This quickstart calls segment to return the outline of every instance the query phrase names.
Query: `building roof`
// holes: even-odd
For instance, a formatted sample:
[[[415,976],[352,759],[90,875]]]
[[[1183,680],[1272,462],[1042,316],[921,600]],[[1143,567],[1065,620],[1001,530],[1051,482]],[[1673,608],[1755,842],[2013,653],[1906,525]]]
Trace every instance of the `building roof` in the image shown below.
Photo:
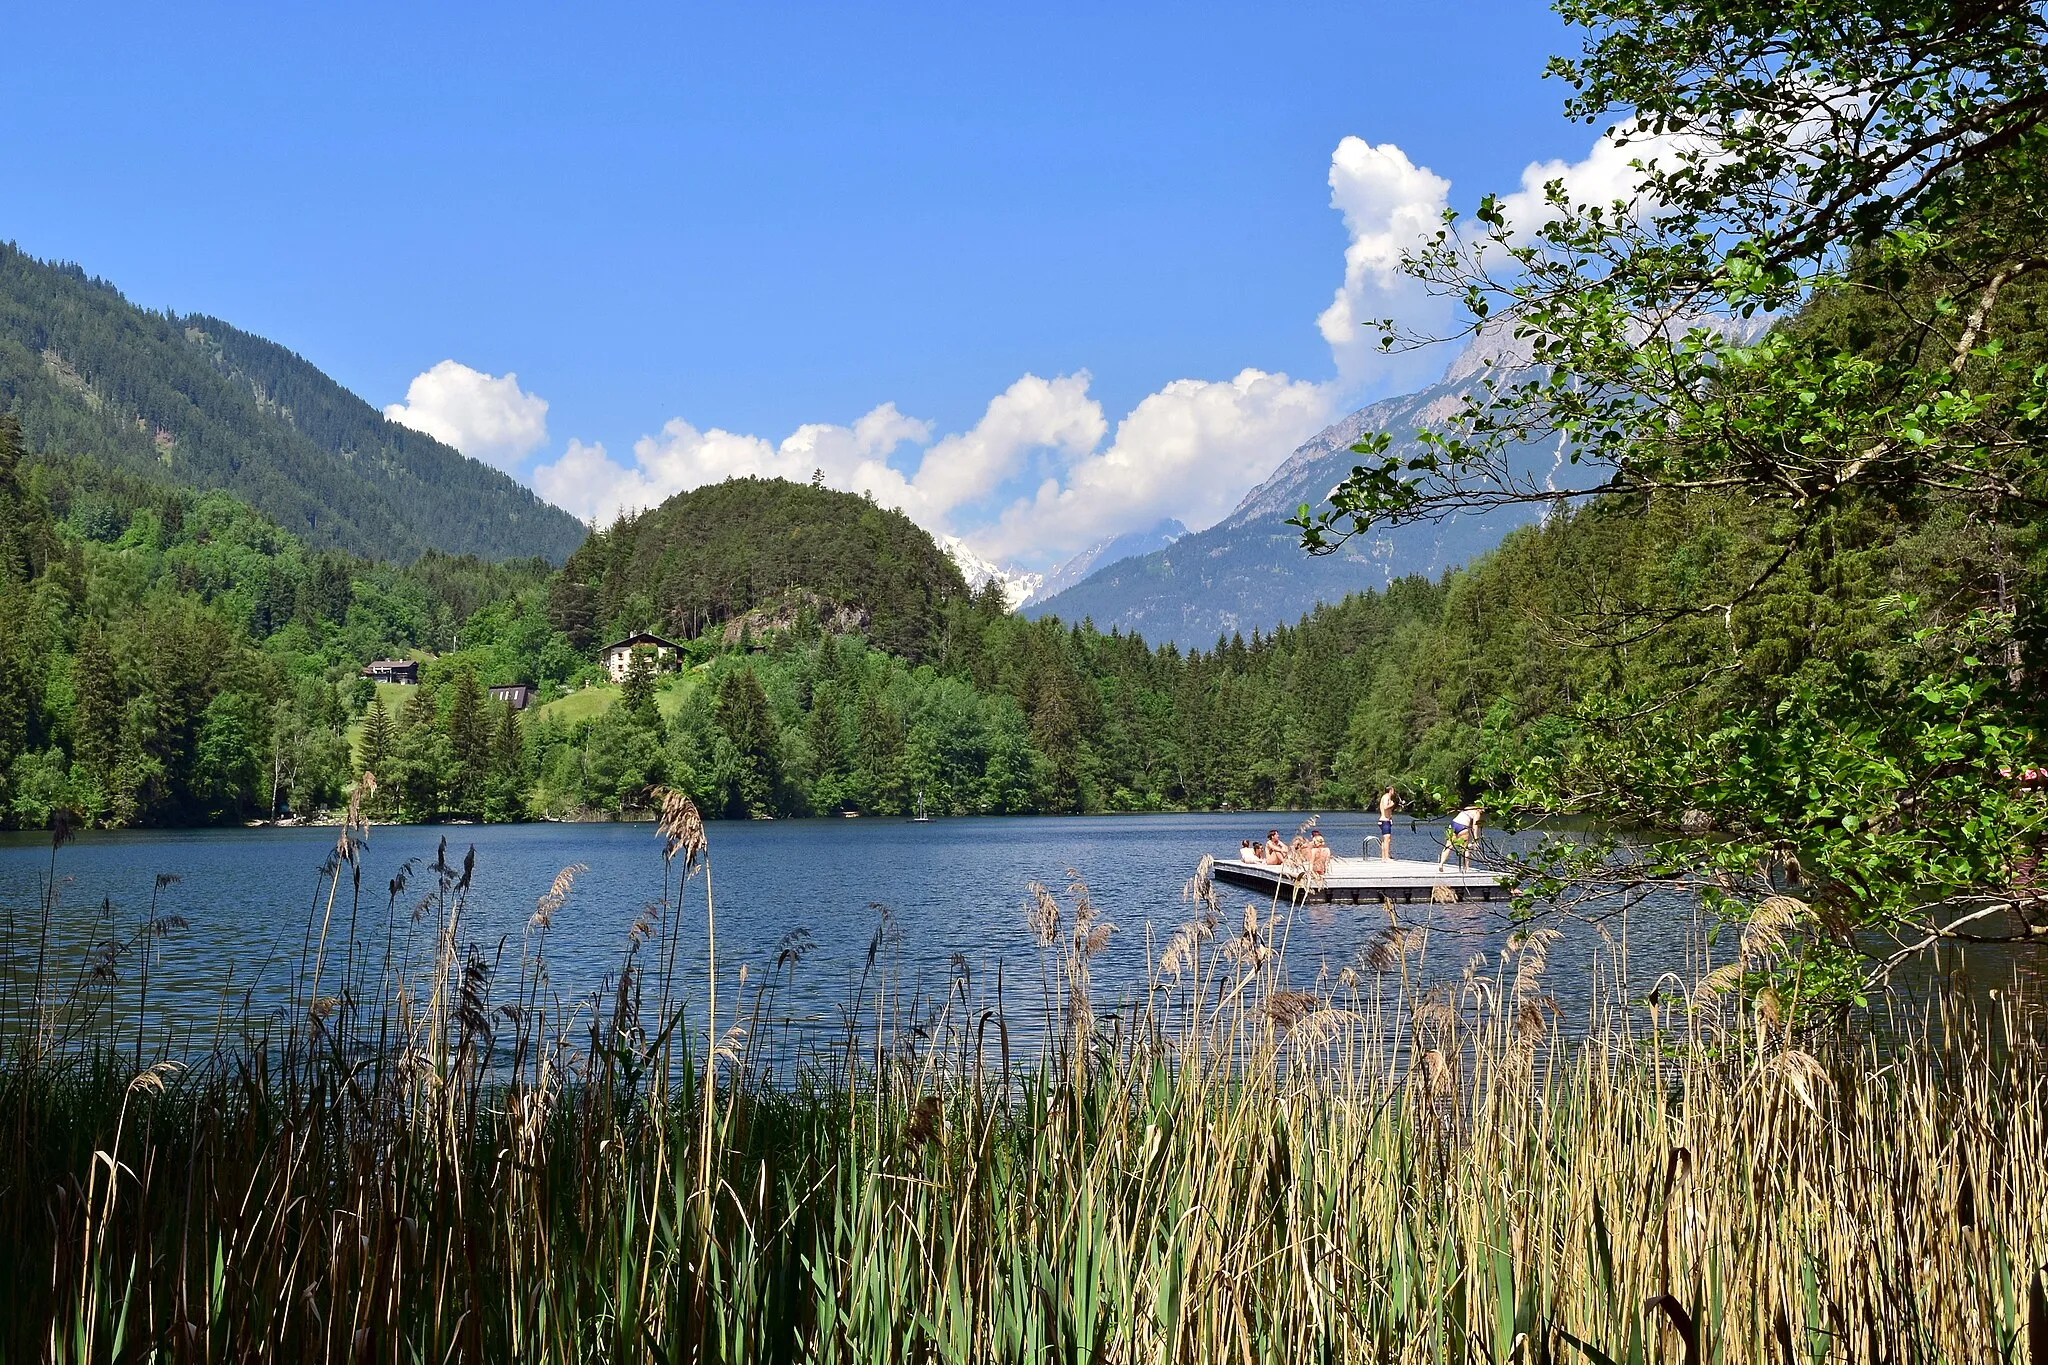
[[[418,668],[418,661],[410,659],[396,659],[385,658],[373,660],[364,666],[364,671],[398,668]]]
[[[684,647],[675,642],[646,631],[639,631],[603,647],[600,653],[608,653],[615,649],[637,647],[643,645],[653,645],[679,651]]]

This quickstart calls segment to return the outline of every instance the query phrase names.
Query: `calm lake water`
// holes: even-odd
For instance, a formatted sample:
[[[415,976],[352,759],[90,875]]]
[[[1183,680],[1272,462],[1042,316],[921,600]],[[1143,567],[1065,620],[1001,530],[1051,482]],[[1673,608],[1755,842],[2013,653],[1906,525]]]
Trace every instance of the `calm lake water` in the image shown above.
[[[1035,1014],[1042,998],[1039,955],[1026,926],[1027,884],[1037,880],[1061,893],[1076,873],[1118,933],[1092,967],[1102,1006],[1142,994],[1149,932],[1156,950],[1189,914],[1181,890],[1204,853],[1221,853],[1275,825],[1291,833],[1304,816],[1255,814],[953,819],[921,824],[879,818],[712,824],[709,832],[723,982],[745,962],[757,983],[792,930],[806,930],[815,945],[782,995],[781,1010],[822,1025],[837,1019],[865,965],[886,905],[889,930],[878,960],[899,991],[940,995],[963,962],[984,994],[1001,974],[1013,1031]],[[188,1034],[207,1031],[218,1016],[277,1007],[320,910],[318,869],[335,844],[334,828],[88,833],[56,853],[57,903],[49,959],[73,973],[99,943],[132,930],[147,911],[158,873],[178,877],[160,892],[159,913],[182,915],[189,927],[162,945],[150,979],[151,1018]],[[662,891],[660,842],[647,823],[514,826],[374,827],[366,852],[358,936],[382,944],[390,876],[410,859],[429,864],[444,837],[454,864],[474,845],[475,877],[460,937],[517,970],[522,929],[559,868],[587,863],[547,942],[553,983],[564,998],[600,989],[620,965],[635,916]],[[1293,911],[1284,930],[1287,973],[1302,987],[1350,962],[1388,923],[1380,906],[1313,907]],[[38,907],[51,858],[46,835],[0,835],[0,904],[11,972],[31,970],[38,947]],[[1510,929],[1504,903],[1401,906],[1404,921],[1430,925],[1429,975],[1458,975],[1474,953],[1496,954]],[[1630,980],[1640,992],[1666,969],[1692,980],[1700,965],[1686,956],[1699,937],[1687,901],[1637,909],[1627,927]],[[1568,923],[1545,980],[1568,1019],[1583,1019],[1597,930]],[[684,903],[692,931],[683,942],[694,994],[704,987],[702,882],[693,882]],[[1356,853],[1373,826],[1361,813],[1323,814],[1319,825],[1339,852]],[[1434,857],[1442,825],[1400,822],[1396,856]],[[408,909],[433,879],[419,870],[398,905],[401,936]],[[1226,919],[1241,919],[1247,893],[1220,886]],[[349,891],[343,885],[334,937],[345,934]]]

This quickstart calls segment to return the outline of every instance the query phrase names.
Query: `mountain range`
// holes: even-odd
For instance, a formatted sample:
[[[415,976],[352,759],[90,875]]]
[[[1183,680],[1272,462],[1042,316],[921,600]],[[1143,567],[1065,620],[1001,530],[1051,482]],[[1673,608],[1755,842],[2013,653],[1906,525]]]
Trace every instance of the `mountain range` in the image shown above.
[[[1371,431],[1394,433],[1393,453],[1419,449],[1414,432],[1448,417],[1494,362],[1477,341],[1451,364],[1441,381],[1416,393],[1383,400],[1347,415],[1298,448],[1220,523],[1141,553],[1099,553],[1081,581],[1037,592],[1018,607],[1026,617],[1053,616],[1141,634],[1150,642],[1206,649],[1227,637],[1293,622],[1316,606],[1414,574],[1435,577],[1493,547],[1509,530],[1536,517],[1533,509],[1513,506],[1354,536],[1335,554],[1310,558],[1300,547],[1298,532],[1284,523],[1303,503],[1318,507],[1359,461],[1350,447]],[[1520,451],[1514,463],[1541,480],[1555,462],[1548,447]]]
[[[957,536],[939,536],[940,546],[955,559],[971,588],[978,591],[992,580],[1000,582],[1011,611],[1021,611],[1034,602],[1059,593],[1084,581],[1099,567],[1167,547],[1189,532],[1178,519],[1166,518],[1149,527],[1102,540],[1047,571],[1032,571],[1005,567],[979,554]]]
[[[85,455],[126,472],[199,490],[224,489],[257,508],[309,545],[405,563],[428,549],[493,559],[541,556],[559,564],[584,540],[585,526],[501,472],[384,416],[296,353],[210,316],[148,311],[76,266],[44,262],[0,243],[0,410],[14,413],[30,454]]]

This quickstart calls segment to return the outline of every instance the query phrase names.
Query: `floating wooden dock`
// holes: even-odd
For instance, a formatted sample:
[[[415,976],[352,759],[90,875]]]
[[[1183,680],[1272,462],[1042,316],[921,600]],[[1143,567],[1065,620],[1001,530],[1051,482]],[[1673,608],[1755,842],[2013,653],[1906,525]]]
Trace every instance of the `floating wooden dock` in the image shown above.
[[[1232,858],[1215,860],[1212,874],[1218,880],[1289,900],[1359,904],[1389,900],[1400,904],[1444,899],[1437,889],[1442,887],[1461,901],[1505,900],[1509,894],[1502,884],[1502,874],[1476,867],[1461,871],[1454,862],[1440,869],[1432,862],[1401,859],[1334,857],[1320,887],[1309,878],[1298,879],[1279,868]]]

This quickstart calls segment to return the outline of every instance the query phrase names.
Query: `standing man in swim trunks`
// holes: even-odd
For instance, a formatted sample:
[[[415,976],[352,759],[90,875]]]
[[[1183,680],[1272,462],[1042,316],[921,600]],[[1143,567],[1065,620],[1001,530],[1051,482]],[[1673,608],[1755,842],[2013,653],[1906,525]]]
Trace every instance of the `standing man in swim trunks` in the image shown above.
[[[1381,860],[1391,860],[1391,840],[1393,829],[1393,819],[1398,805],[1394,786],[1390,784],[1383,792],[1378,802],[1380,845]]]
[[[1474,804],[1463,808],[1453,819],[1446,832],[1445,841],[1437,866],[1440,871],[1454,849],[1458,854],[1461,870],[1469,870],[1470,849],[1476,838],[1483,814],[1481,806]]]

